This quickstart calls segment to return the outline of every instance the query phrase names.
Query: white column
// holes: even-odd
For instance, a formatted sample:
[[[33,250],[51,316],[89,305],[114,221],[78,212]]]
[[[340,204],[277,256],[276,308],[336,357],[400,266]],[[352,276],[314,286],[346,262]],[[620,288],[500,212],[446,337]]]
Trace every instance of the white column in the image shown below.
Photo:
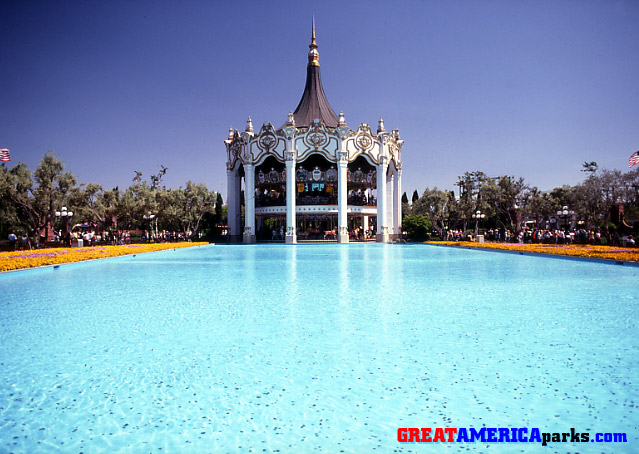
[[[234,197],[236,209],[235,212],[235,223],[236,227],[234,235],[234,240],[238,242],[242,242],[242,221],[241,198],[241,180],[242,180],[239,170],[235,172],[235,186]]]
[[[286,158],[286,198],[287,202],[286,217],[286,228],[285,243],[296,243],[296,202],[295,204],[296,188],[295,153],[291,151],[285,152]]]
[[[246,184],[245,197],[245,225],[243,235],[243,239],[244,243],[255,243],[256,239],[255,230],[255,168],[253,164],[246,164],[244,168],[245,170],[245,180]]]
[[[380,156],[380,164],[376,166],[377,172],[377,242],[388,242],[388,230],[386,218],[386,197],[387,193],[386,182],[387,158],[384,156]]]
[[[347,184],[347,169],[348,161],[346,152],[341,152],[337,155],[339,156],[338,165],[338,235],[337,239],[339,243],[349,243],[348,226],[347,222],[348,207],[347,203],[348,199]]]
[[[239,202],[238,204],[239,197],[237,193],[236,175],[236,171],[227,169],[227,221],[228,227],[227,231],[230,239],[233,239],[233,235],[239,235],[239,224],[237,221],[237,213],[239,210]]]
[[[389,173],[387,180],[387,192],[386,207],[388,232],[391,236],[394,232],[394,217],[393,213],[394,209],[394,183],[395,177],[394,173]]]
[[[401,175],[402,171],[400,166],[395,177],[394,196],[394,211],[393,215],[394,219],[394,233],[398,235],[402,233],[402,220],[401,183]]]
[[[368,231],[369,227],[369,220],[368,216],[363,216],[362,221],[362,226],[364,233]]]

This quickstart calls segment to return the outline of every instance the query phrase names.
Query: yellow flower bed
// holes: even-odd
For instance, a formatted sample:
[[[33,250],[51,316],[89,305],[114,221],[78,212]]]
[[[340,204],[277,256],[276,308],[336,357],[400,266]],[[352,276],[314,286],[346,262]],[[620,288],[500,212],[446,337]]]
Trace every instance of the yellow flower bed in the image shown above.
[[[204,245],[209,243],[201,242],[195,242],[191,243],[186,242],[182,243],[166,243],[138,244],[114,246],[101,246],[78,248],[57,248],[7,252],[0,253],[0,272],[50,265],[54,265],[73,262],[97,259],[111,257],[157,251],[180,248]]]
[[[639,262],[639,249],[596,245],[578,245],[574,244],[568,245],[536,244],[494,243],[458,242],[437,241],[437,242],[432,241],[427,244],[454,246],[471,248],[488,249],[511,251],[530,253],[537,253],[600,259],[605,259],[618,261]]]

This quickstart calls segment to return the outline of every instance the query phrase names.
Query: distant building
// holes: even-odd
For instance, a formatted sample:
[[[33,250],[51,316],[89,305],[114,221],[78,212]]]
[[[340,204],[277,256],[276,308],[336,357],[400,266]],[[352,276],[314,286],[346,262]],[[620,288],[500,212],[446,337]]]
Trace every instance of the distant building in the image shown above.
[[[231,128],[225,142],[227,154],[228,197],[227,201],[229,234],[234,241],[255,242],[256,238],[281,239],[288,243],[295,243],[299,240],[330,239],[345,243],[352,239],[374,238],[379,242],[387,242],[401,232],[401,151],[403,143],[397,129],[387,133],[380,117],[375,134],[367,123],[361,123],[355,131],[349,128],[342,112],[337,116],[330,105],[323,90],[313,21],[312,40],[309,47],[306,83],[302,97],[294,112],[289,112],[287,121],[277,129],[267,121],[256,134],[250,116],[247,121],[245,131],[241,133]],[[241,195],[242,188],[245,195],[244,221],[242,224]],[[274,217],[267,229],[265,221]]]

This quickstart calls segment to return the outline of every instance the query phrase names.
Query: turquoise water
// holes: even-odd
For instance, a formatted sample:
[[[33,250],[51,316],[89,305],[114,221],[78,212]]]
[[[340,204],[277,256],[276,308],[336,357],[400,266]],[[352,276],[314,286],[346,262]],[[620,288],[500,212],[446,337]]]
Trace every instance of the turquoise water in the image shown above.
[[[639,452],[637,404],[639,393],[638,267],[417,245],[325,245],[207,246],[0,275],[0,452],[425,452],[463,449],[474,452]],[[397,427],[485,427],[536,427],[548,432],[628,432],[627,444],[470,444],[398,444]]]

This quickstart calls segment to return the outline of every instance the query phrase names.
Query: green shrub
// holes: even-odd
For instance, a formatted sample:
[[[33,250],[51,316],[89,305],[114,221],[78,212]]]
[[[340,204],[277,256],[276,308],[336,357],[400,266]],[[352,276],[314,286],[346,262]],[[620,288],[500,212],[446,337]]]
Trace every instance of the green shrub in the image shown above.
[[[432,224],[425,216],[408,214],[403,219],[402,229],[407,233],[409,241],[424,241],[429,239],[429,233],[432,228]]]

